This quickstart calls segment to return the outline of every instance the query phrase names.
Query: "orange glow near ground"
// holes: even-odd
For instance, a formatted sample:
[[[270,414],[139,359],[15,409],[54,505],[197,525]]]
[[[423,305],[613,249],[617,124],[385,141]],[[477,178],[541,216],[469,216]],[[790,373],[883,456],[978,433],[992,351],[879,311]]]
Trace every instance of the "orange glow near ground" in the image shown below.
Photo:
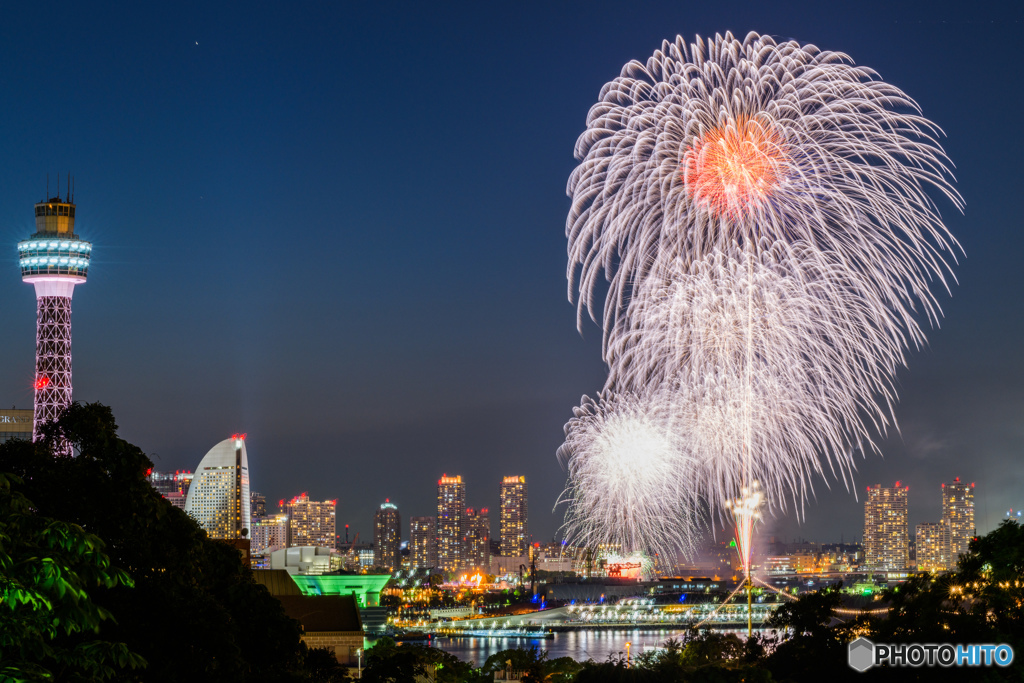
[[[713,128],[696,140],[684,155],[683,165],[686,188],[695,203],[703,204],[713,215],[739,217],[747,215],[779,188],[788,158],[782,139],[772,128],[757,120],[739,119],[733,124]]]

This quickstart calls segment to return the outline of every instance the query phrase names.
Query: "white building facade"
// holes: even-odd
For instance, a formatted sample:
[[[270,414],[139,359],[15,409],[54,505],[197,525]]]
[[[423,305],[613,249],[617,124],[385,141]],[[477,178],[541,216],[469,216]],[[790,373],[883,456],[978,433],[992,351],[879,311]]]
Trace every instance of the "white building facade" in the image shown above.
[[[185,511],[205,529],[211,538],[229,540],[243,539],[250,535],[250,503],[249,476],[244,434],[236,434],[214,446],[202,459],[194,475],[185,504]]]

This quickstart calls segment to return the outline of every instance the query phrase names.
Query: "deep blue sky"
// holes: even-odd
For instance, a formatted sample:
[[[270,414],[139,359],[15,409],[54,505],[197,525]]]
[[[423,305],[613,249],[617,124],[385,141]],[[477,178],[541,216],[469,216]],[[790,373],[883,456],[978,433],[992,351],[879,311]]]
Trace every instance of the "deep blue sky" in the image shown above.
[[[573,144],[600,89],[631,58],[645,59],[666,37],[755,30],[847,53],[908,92],[943,129],[967,208],[962,217],[948,204],[941,207],[966,252],[942,327],[900,376],[902,433],[883,442],[884,455],[861,462],[857,484],[908,482],[912,523],[939,519],[938,484],[958,476],[977,483],[978,526],[992,527],[1008,507],[1024,507],[1024,403],[1022,230],[1023,11],[1006,3],[521,3],[239,3],[233,6],[177,3],[29,4],[4,8],[0,26],[0,289],[0,404],[31,407],[35,312],[31,287],[20,283],[14,243],[33,231],[32,204],[44,196],[46,173],[74,171],[79,233],[96,244],[89,282],[75,293],[75,398],[112,405],[123,436],[144,448],[161,469],[193,468],[209,447],[236,431],[247,431],[253,486],[273,500],[305,491],[318,498],[338,498],[338,520],[369,536],[374,507],[389,496],[407,517],[433,513],[436,479],[443,473],[464,475],[470,505],[496,507],[500,476],[524,473],[530,480],[531,528],[539,540],[554,535],[559,516],[549,513],[565,479],[554,455],[573,405],[604,381],[596,326],[576,333],[574,308],[566,301],[564,224]],[[821,480],[802,526],[791,515],[768,525],[780,535],[822,539],[861,536],[862,503]]]

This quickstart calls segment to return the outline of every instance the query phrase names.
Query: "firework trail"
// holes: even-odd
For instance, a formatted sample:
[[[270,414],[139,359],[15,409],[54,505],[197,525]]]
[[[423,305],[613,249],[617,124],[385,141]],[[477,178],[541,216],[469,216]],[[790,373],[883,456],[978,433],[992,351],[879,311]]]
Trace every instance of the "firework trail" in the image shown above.
[[[659,472],[640,493],[631,489],[629,501],[645,496],[683,508],[699,498],[718,512],[759,480],[769,509],[804,503],[814,478],[827,470],[848,484],[855,450],[873,449],[872,434],[885,432],[893,418],[895,369],[905,364],[904,352],[925,342],[919,319],[936,324],[942,313],[929,287],[933,281],[947,288],[957,244],[943,224],[929,191],[962,208],[936,128],[907,95],[841,54],[752,34],[741,41],[728,34],[688,45],[682,38],[666,43],[645,63],[631,62],[602,91],[575,149],[580,162],[567,184],[573,204],[567,221],[569,294],[578,304],[578,322],[601,315],[609,377],[600,410],[604,422],[636,412],[631,396],[651,396],[674,455],[658,459]],[[610,534],[608,510],[623,507],[622,491],[594,474],[605,451],[577,435],[594,427],[579,415],[566,426],[566,442],[560,453],[569,470],[568,499],[594,502],[569,506],[566,531],[590,538]],[[631,530],[633,546],[650,544],[657,531],[638,522]],[[602,279],[611,283],[603,305],[596,296]]]

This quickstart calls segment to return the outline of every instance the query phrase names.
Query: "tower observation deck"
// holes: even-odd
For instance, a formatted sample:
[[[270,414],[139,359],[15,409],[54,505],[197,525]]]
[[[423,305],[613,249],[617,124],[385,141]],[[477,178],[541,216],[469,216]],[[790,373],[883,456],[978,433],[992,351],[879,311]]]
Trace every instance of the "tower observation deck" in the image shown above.
[[[75,285],[86,282],[92,247],[91,243],[83,240],[74,232],[76,206],[68,195],[63,201],[60,196],[35,204],[36,232],[27,239],[18,243],[19,260],[23,281],[34,285],[37,302],[37,320],[33,439],[39,438],[41,425],[57,417],[72,401],[71,302]]]

